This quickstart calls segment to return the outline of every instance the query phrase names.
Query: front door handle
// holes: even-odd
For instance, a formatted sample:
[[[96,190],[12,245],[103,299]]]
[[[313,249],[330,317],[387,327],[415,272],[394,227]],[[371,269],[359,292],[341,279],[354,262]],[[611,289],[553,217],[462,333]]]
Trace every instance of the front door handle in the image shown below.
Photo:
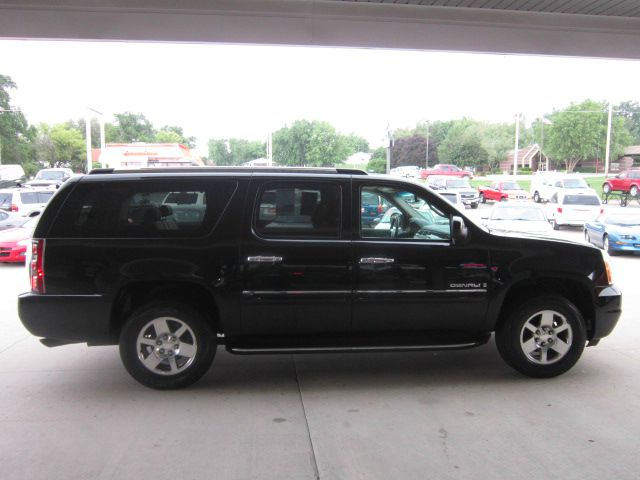
[[[279,256],[251,256],[247,257],[247,262],[254,263],[279,263],[283,261],[283,257]]]
[[[390,264],[394,263],[395,260],[393,258],[377,257],[366,257],[364,258],[360,258],[359,263],[362,264]]]

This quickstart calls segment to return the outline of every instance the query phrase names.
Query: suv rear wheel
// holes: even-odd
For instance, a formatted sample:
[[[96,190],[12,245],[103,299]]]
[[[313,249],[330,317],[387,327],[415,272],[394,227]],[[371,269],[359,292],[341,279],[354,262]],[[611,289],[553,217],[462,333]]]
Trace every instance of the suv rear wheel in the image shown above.
[[[207,372],[213,360],[216,350],[214,333],[205,318],[200,312],[180,303],[166,302],[154,302],[143,306],[134,312],[129,318],[121,332],[119,345],[121,359],[126,369],[137,381],[146,386],[158,389],[175,389],[185,387],[197,381]]]
[[[570,302],[562,297],[549,295],[535,298],[526,302],[511,313],[504,323],[497,329],[495,338],[499,353],[508,364],[519,372],[531,377],[544,378],[557,376],[569,370],[579,359],[584,349],[586,341],[586,331],[584,321],[578,309]]]

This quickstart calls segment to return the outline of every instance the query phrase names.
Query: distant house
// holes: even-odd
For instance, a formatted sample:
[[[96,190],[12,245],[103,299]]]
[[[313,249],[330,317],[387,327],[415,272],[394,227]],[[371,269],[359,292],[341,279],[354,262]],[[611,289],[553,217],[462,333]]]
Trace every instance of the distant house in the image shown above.
[[[622,156],[616,162],[612,162],[611,167],[611,172],[625,171],[629,170],[635,165],[637,166],[640,162],[640,145],[636,145],[634,146],[630,146],[625,149]]]
[[[182,144],[172,143],[136,143],[126,144],[106,144],[104,151],[100,152],[99,160],[103,168],[130,169],[153,167],[179,167],[200,166],[204,164],[198,156],[194,155],[190,149]]]
[[[549,161],[548,157],[543,154],[538,144],[533,144],[518,150],[517,160],[518,164],[518,168],[527,168],[532,171],[547,170],[547,164],[552,171],[555,167],[555,164]],[[515,151],[513,150],[508,153],[506,158],[500,163],[500,170],[504,172],[513,172]]]

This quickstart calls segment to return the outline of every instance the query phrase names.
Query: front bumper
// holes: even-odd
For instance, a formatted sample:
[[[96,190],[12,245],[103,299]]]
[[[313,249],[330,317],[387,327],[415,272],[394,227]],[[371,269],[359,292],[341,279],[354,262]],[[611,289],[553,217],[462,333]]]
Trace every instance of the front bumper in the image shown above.
[[[596,298],[595,307],[595,311],[594,328],[590,340],[598,340],[610,334],[616,325],[622,312],[621,308],[622,300],[622,292],[616,287],[612,285],[601,290]]]
[[[26,256],[26,246],[0,246],[0,262],[15,263],[24,263]]]
[[[35,336],[42,337],[52,340],[61,340],[65,343],[82,342],[93,344],[110,344],[117,343],[117,338],[111,333],[111,302],[101,295],[44,295],[29,293],[24,293],[18,297],[18,311],[20,319],[27,330]]]

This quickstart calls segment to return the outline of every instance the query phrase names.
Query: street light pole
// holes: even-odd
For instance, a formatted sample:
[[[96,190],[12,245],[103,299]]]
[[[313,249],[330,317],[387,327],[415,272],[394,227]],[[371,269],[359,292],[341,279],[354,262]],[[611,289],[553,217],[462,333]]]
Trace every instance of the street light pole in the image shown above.
[[[612,125],[613,103],[609,101],[608,118],[607,137],[606,142],[605,165],[605,177],[609,172],[611,141]]]
[[[516,116],[516,122],[515,139],[514,160],[513,171],[513,175],[516,176],[517,174],[517,169],[519,142],[520,117],[521,113],[517,113]]]

